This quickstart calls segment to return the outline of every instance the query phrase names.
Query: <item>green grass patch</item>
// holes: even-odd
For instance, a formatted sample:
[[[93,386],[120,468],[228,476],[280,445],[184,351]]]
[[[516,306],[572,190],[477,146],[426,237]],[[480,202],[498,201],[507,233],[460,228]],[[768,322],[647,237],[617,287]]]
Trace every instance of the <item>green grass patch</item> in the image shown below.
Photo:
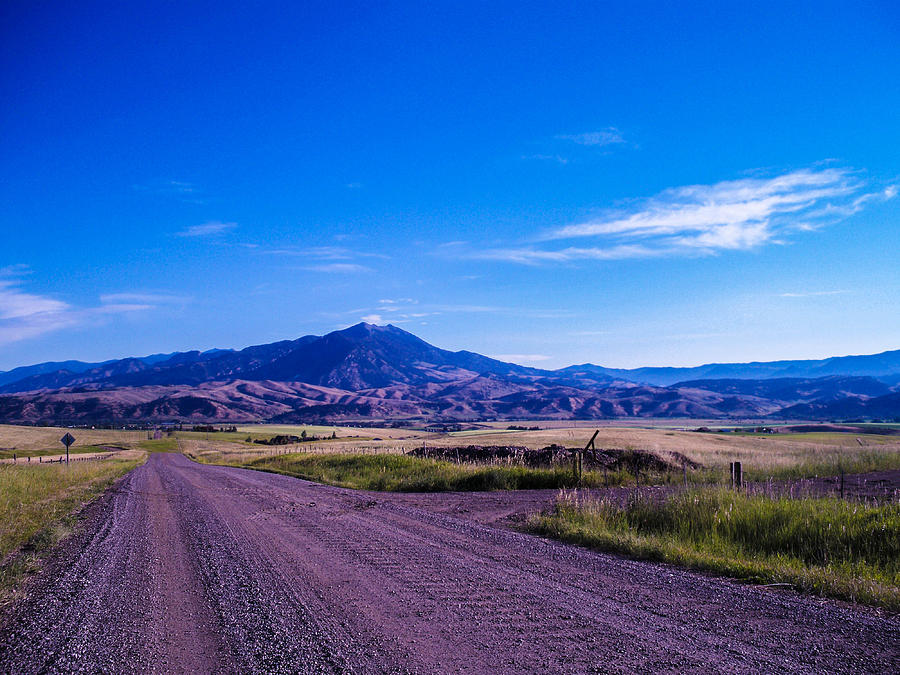
[[[246,438],[251,437],[251,443],[253,439],[270,437],[271,435],[255,433],[253,434],[233,432],[224,432],[216,431],[212,432],[186,431],[176,431],[173,437],[190,440],[207,440],[211,441],[232,443],[244,445],[247,444]]]
[[[900,469],[900,451],[892,449],[866,448],[851,453],[838,451],[821,458],[799,459],[795,463],[782,466],[756,468],[751,462],[745,462],[743,468],[745,479],[751,481],[765,481],[769,479],[797,479],[839,475],[842,469],[847,474],[853,474]],[[727,473],[723,470],[723,476]]]
[[[580,500],[572,495],[562,496],[553,513],[534,517],[527,526],[530,531],[587,547],[717,573],[757,583],[786,583],[801,591],[869,604],[900,612],[900,504],[869,505],[832,498],[774,499],[713,488],[691,490],[661,501],[634,499],[623,506],[608,500]]]
[[[569,488],[577,486],[571,467],[531,468],[516,466],[463,464],[394,454],[332,454],[320,455],[294,453],[260,457],[245,463],[216,461],[214,457],[199,457],[200,461],[226,464],[273,472],[347,488],[380,491],[421,492],[514,490],[521,489],[548,489]],[[623,471],[603,473],[591,471],[583,474],[582,487],[594,487],[620,485],[634,481],[634,476]]]
[[[176,437],[173,436],[155,440],[142,440],[136,443],[138,448],[151,452],[178,452],[178,445]]]

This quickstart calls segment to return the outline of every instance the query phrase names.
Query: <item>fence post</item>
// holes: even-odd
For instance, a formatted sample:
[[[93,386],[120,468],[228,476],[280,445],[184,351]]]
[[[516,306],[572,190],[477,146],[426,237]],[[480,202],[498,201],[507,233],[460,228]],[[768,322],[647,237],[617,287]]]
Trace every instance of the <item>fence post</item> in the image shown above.
[[[845,475],[843,468],[841,466],[840,471],[840,497],[843,501],[844,497],[844,493]]]
[[[736,487],[742,487],[742,467],[741,462],[737,461],[730,463],[731,477],[731,485],[732,489]]]

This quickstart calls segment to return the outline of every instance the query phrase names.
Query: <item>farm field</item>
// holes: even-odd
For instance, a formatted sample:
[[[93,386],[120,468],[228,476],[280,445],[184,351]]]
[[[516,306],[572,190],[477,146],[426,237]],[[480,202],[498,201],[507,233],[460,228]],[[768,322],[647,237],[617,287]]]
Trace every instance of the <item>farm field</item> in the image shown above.
[[[18,452],[22,457],[27,452],[43,452],[55,454],[64,449],[59,440],[65,433],[70,432],[76,437],[76,442],[71,451],[75,452],[77,448],[85,446],[113,445],[130,446],[147,437],[147,433],[143,431],[110,430],[98,429],[69,429],[61,427],[45,427],[0,425],[0,452],[7,453]]]
[[[423,446],[436,448],[466,446],[520,446],[535,450],[554,444],[572,448],[583,448],[597,428],[596,448],[649,451],[665,459],[685,457],[713,476],[723,480],[731,461],[741,461],[748,480],[795,478],[865,472],[900,468],[900,436],[822,432],[787,434],[723,434],[682,431],[667,427],[655,428],[621,427],[580,422],[575,426],[560,426],[532,431],[491,428],[459,432],[436,432],[375,428],[337,428],[338,439],[281,446],[265,446],[188,437],[179,432],[180,448],[203,461],[236,465],[245,464],[265,456],[299,452],[311,454],[402,454]],[[253,427],[261,437],[279,434],[299,435],[310,427],[266,426]],[[544,422],[523,422],[516,425],[536,425]]]

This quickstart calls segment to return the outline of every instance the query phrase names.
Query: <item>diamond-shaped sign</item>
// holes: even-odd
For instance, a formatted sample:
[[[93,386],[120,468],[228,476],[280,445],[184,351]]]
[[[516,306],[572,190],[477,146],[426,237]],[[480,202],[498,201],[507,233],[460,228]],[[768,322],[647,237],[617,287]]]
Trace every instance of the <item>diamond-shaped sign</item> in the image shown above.
[[[74,443],[76,439],[69,433],[66,433],[59,441],[64,444],[67,449]]]

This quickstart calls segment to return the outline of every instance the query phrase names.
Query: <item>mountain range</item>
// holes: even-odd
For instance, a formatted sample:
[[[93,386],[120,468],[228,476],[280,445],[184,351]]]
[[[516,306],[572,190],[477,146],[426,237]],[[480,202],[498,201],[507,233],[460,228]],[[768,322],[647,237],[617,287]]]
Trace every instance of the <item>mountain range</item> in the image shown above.
[[[587,364],[552,370],[529,368],[469,352],[442,350],[399,328],[363,323],[322,336],[309,336],[241,349],[180,352],[92,363],[73,361],[44,363],[0,373],[0,421],[11,423],[81,423],[167,421],[301,422],[400,419],[454,420],[547,418],[682,417],[734,419],[801,419],[900,418],[900,349],[867,356],[846,356],[820,360],[711,364],[690,368],[617,369]]]

